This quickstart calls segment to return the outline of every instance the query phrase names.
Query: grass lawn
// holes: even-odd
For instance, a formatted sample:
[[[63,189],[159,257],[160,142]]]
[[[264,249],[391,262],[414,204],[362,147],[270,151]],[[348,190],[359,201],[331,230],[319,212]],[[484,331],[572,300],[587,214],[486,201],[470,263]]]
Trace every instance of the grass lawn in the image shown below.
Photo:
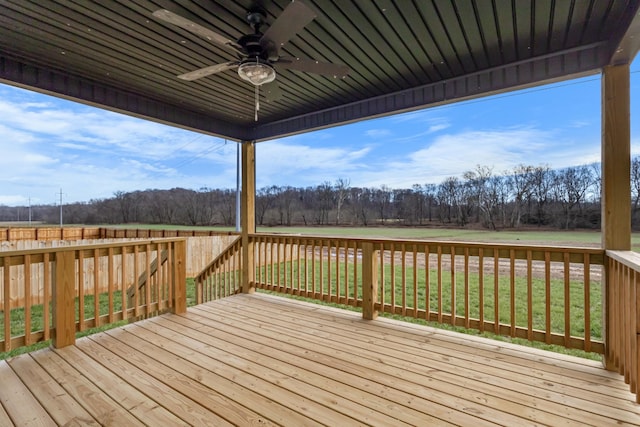
[[[25,331],[25,312],[24,308],[11,309],[11,335],[14,337],[24,335]],[[40,304],[31,307],[31,331],[36,332],[43,331],[45,318],[44,313],[44,306]],[[26,347],[22,347],[6,352],[0,352],[0,360],[46,347],[51,344],[51,340],[45,340]],[[117,327],[125,324],[129,321],[125,320],[94,328],[92,328],[76,333],[76,338],[85,336]],[[84,315],[85,319],[93,319],[95,311],[94,298],[93,294],[84,296]],[[99,294],[98,309],[98,315],[103,316],[109,314],[109,298],[107,292]],[[195,284],[193,279],[187,279],[187,305],[191,306],[196,305]],[[118,312],[122,310],[122,296],[121,291],[114,291],[113,298],[114,312]],[[0,309],[0,341],[4,340],[4,313]],[[79,317],[78,309],[79,305],[79,301],[76,297],[76,322]],[[51,325],[53,321],[53,316],[50,308],[49,313],[49,324]]]
[[[258,227],[257,232],[270,233],[299,234],[344,237],[441,240],[453,240],[475,242],[486,242],[574,246],[586,246],[599,247],[601,240],[601,232],[582,230],[574,231],[552,230],[537,230],[533,229],[496,231],[471,229],[418,227]],[[194,229],[210,230],[224,232],[235,231],[234,227],[196,227],[150,224],[125,224],[116,226],[106,225],[106,227],[129,229],[152,229],[156,230],[167,229],[189,230]],[[632,249],[640,252],[640,233],[632,233]]]
[[[599,246],[601,232],[585,231],[498,231],[432,228],[386,227],[259,227],[258,232],[348,237],[447,240],[577,246]],[[438,300],[435,270],[430,270],[429,281],[429,307],[432,312],[442,305],[444,313],[450,311],[451,287],[449,274],[443,275],[442,301]],[[551,327],[553,332],[564,333],[564,291],[562,283],[553,281],[551,299],[552,304]],[[584,336],[584,321],[581,317],[582,283],[571,283],[571,335]],[[591,295],[591,336],[595,339],[601,338],[601,295],[599,283],[592,283]],[[544,312],[545,306],[544,283],[534,281],[533,292],[533,309],[534,329],[545,330]],[[499,302],[500,322],[509,323],[510,303],[510,287],[507,278],[499,278]],[[526,305],[521,302],[526,300],[526,284],[519,280],[516,285],[516,325],[526,327]],[[398,306],[401,302],[400,283],[401,268],[397,265],[394,272],[385,266],[385,302],[390,303],[392,294],[390,279],[392,275],[396,275],[395,301]],[[492,320],[494,311],[493,277],[485,275],[483,291],[485,320]],[[479,291],[479,278],[471,274],[470,279],[470,317],[479,317],[478,297]],[[24,334],[24,313],[22,309],[15,309],[11,311],[12,335],[17,336]],[[425,273],[422,269],[417,272],[419,286],[417,296],[419,309],[425,309],[427,289]],[[462,275],[458,274],[455,289],[457,315],[464,315],[464,288]],[[42,330],[42,307],[32,307],[32,331]],[[195,227],[151,225],[140,224],[136,225],[123,225],[119,228],[191,229]],[[0,354],[0,359],[50,344],[46,342]],[[446,325],[439,325],[419,319],[402,318],[407,321],[428,324],[475,334],[480,333]],[[87,296],[85,300],[85,318],[93,318],[93,297]],[[188,305],[195,305],[195,291],[192,279],[188,284]],[[100,314],[106,314],[108,309],[108,299],[106,295],[100,295]],[[117,326],[109,325],[78,333],[78,337]],[[640,234],[636,233],[632,237],[633,248],[640,251]],[[584,353],[553,346],[552,350],[585,356]],[[325,287],[335,287],[335,270],[329,282],[324,272]],[[521,340],[495,336],[486,333],[494,338],[530,344],[525,340]],[[201,227],[208,230],[231,231],[230,227]],[[3,339],[4,331],[2,311],[0,311],[0,339]],[[118,293],[114,297],[116,311],[120,309],[120,297]],[[413,305],[413,294],[407,296],[406,303],[409,308]],[[282,264],[282,275],[289,271],[289,267]],[[534,342],[534,346],[548,348],[543,344]],[[413,277],[413,271],[409,269],[406,277]],[[349,292],[353,294],[353,284],[348,284]],[[290,283],[294,280],[290,276],[286,283]],[[391,317],[400,318],[396,315],[382,314]],[[599,357],[599,355],[587,355],[587,357]],[[407,285],[412,290],[414,285]]]
[[[418,309],[426,310],[428,292],[429,312],[451,314],[452,296],[451,275],[442,274],[441,300],[438,294],[437,269],[429,270],[429,285],[427,289],[427,273],[424,268],[418,268],[416,275],[417,281],[415,298],[413,292],[413,267],[406,267],[406,285],[407,293],[404,301],[408,309],[414,308],[417,299]],[[349,264],[347,279],[345,284],[344,263],[340,264],[338,273],[334,264],[330,273],[325,263],[322,268],[315,262],[316,293],[354,297],[353,264]],[[501,336],[488,332],[481,332],[405,316],[381,313],[381,315],[401,320],[473,334],[481,334],[488,337],[598,360],[602,357],[597,354],[521,339]],[[305,288],[305,284],[297,282],[299,276],[304,283],[305,271],[304,262],[293,262],[276,263],[272,268],[263,268],[257,279],[269,283],[287,284],[291,288]],[[569,290],[570,312],[570,330],[572,336],[585,337],[585,326],[583,282],[571,281]],[[564,281],[552,278],[550,286],[550,328],[553,333],[563,335],[565,330],[565,310]],[[532,328],[543,332],[546,328],[546,288],[544,279],[533,278],[532,283]],[[393,270],[389,264],[384,267],[384,304],[390,304],[394,300],[396,306],[401,306],[403,301],[402,278],[402,267],[396,266]],[[592,280],[590,292],[590,337],[597,341],[602,339],[602,326],[601,283]],[[528,325],[527,288],[526,278],[516,278],[514,301],[516,326],[526,329]],[[511,289],[509,277],[500,276],[498,290],[499,323],[511,325]],[[485,321],[493,323],[495,314],[494,275],[485,274],[482,288],[484,301],[483,308]],[[469,318],[480,319],[480,277],[478,273],[469,272]],[[455,307],[457,316],[465,316],[465,288],[463,275],[457,273],[455,287]],[[326,303],[335,307],[359,311],[361,309],[340,304]],[[307,278],[311,277],[311,263],[307,262]],[[361,283],[358,283],[357,296],[362,297]],[[324,303],[310,298],[300,298],[306,301]],[[356,276],[362,277],[360,264]],[[339,290],[336,274],[340,277]],[[395,274],[395,285],[392,285],[392,278]],[[379,290],[379,303],[383,294]],[[312,291],[310,282],[306,289]],[[277,294],[289,297],[289,294]]]

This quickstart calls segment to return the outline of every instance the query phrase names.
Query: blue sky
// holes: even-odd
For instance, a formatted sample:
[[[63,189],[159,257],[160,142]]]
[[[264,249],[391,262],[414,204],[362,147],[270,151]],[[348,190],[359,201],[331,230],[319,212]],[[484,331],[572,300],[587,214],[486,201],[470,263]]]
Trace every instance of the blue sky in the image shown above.
[[[415,184],[438,183],[449,176],[459,176],[479,165],[492,167],[495,173],[501,173],[519,164],[546,165],[555,168],[598,162],[600,157],[600,77],[593,76],[581,79],[333,128],[258,144],[256,151],[257,188],[273,185],[311,186],[346,178],[352,186],[407,188]],[[112,197],[115,191],[180,188],[235,188],[236,143],[137,119],[5,85],[0,85],[0,205],[52,204],[58,201],[61,188],[64,203]],[[639,118],[634,102],[640,98],[640,64],[637,60],[631,67],[632,113],[632,153],[640,155],[640,144],[633,125]]]

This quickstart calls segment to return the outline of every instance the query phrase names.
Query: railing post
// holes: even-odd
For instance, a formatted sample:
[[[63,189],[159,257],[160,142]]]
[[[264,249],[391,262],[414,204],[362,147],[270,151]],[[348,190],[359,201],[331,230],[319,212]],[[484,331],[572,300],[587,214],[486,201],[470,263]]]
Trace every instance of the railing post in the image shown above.
[[[378,314],[377,310],[375,308],[375,304],[377,300],[378,284],[378,261],[379,251],[374,250],[374,244],[369,242],[364,242],[362,245],[362,281],[363,303],[363,319],[372,320],[376,318]]]
[[[242,144],[242,162],[241,166],[242,178],[241,209],[241,232],[242,254],[242,278],[241,285],[243,293],[251,293],[255,291],[255,271],[254,246],[249,235],[256,233],[255,218],[255,142],[251,141],[244,141]]]
[[[601,199],[602,213],[602,245],[605,250],[622,250],[627,251],[631,249],[631,195],[630,172],[631,155],[630,146],[630,77],[629,64],[603,67],[601,96],[602,124],[602,152],[601,159],[602,195]],[[620,293],[621,289],[610,289],[611,286],[620,286],[618,282],[610,280],[607,264],[605,261],[605,286],[603,290],[604,321],[603,330],[605,346],[604,366],[610,370],[616,370],[616,364],[612,357],[609,348],[618,345],[610,341],[616,334],[611,328],[613,317],[617,315],[612,309],[614,302],[610,300],[611,296]]]
[[[53,347],[60,348],[75,344],[75,279],[76,275],[75,260],[75,251],[62,251],[55,254],[55,271],[54,275],[55,281],[53,285],[53,321],[54,325],[53,340]]]
[[[174,242],[174,252],[173,250],[174,260],[173,271],[174,275],[173,282],[173,313],[178,314],[186,312],[186,239],[184,240]]]

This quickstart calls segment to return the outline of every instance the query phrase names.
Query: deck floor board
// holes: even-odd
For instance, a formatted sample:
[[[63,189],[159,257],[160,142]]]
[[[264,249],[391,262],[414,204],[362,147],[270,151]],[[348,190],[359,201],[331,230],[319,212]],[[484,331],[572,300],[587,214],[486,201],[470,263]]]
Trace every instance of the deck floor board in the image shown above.
[[[191,308],[184,315],[162,315],[77,340],[77,345],[61,349],[45,349],[0,362],[0,425],[93,425],[97,424],[130,425],[312,425],[339,426],[358,425],[387,426],[416,425],[504,426],[549,425],[633,425],[640,426],[640,410],[621,375],[603,370],[598,362],[382,318],[364,322],[359,313],[262,294],[238,295]]]

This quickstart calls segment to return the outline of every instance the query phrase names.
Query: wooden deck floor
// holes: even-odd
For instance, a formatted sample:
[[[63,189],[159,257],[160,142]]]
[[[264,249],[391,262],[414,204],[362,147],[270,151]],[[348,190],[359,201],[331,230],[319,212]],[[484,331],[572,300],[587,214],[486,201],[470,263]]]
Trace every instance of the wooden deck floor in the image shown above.
[[[191,308],[186,315],[165,315],[78,340],[77,345],[58,350],[46,349],[0,362],[0,425],[112,425],[116,426],[233,425],[320,425],[339,426],[362,425],[463,425],[472,426],[495,425],[514,426],[537,425],[640,425],[640,408],[619,375],[602,370],[598,363],[497,342],[388,320],[362,321],[359,314],[265,295],[239,295]]]

